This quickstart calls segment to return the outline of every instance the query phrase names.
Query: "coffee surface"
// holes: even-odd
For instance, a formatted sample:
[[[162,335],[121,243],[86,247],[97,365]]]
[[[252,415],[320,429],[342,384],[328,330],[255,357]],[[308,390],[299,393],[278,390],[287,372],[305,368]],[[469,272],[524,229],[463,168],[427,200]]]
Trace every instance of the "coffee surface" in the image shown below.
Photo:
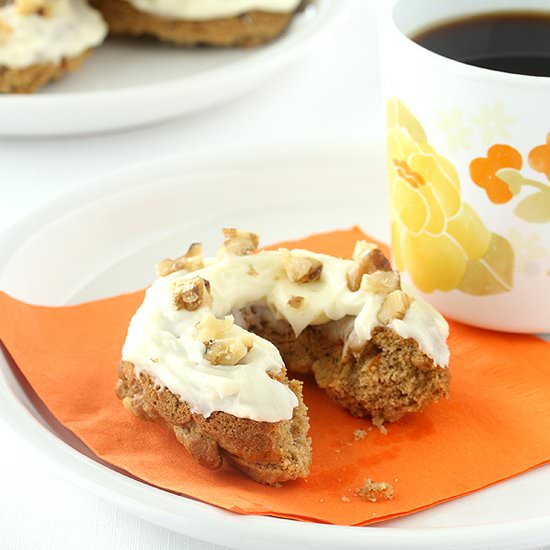
[[[510,73],[538,76],[550,76],[550,11],[546,12],[498,12],[460,19],[441,24],[418,33],[412,37],[415,42],[432,51],[449,58],[474,66]]]

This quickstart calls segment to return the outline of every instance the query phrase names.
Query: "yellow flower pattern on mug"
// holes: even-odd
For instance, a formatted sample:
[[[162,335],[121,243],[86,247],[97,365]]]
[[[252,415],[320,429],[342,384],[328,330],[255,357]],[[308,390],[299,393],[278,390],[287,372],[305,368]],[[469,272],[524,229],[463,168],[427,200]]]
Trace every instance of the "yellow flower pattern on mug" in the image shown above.
[[[505,238],[490,232],[473,208],[462,201],[459,175],[451,162],[436,151],[428,142],[426,134],[421,124],[398,98],[392,98],[387,105],[387,148],[390,191],[393,250],[398,270],[407,271],[417,288],[424,292],[460,290],[471,295],[487,295],[509,291],[513,285],[514,253],[510,244]]]

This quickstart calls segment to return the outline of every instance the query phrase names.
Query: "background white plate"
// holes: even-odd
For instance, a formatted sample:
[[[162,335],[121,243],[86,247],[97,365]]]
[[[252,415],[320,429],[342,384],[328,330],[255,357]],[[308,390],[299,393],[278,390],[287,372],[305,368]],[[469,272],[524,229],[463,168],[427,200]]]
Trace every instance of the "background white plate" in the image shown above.
[[[0,288],[29,301],[52,304],[76,302],[140,288],[152,279],[152,267],[159,258],[176,255],[190,241],[203,240],[210,252],[220,244],[220,228],[227,224],[257,230],[266,242],[299,236],[315,231],[359,224],[370,233],[387,239],[387,214],[382,155],[378,147],[361,144],[336,147],[307,147],[289,146],[211,151],[147,164],[89,185],[37,212],[0,238],[0,256],[5,263],[0,270]],[[408,517],[365,528],[353,528],[304,523],[265,517],[240,516],[149,486],[101,463],[72,435],[57,424],[21,378],[0,358],[0,416],[44,458],[46,463],[62,477],[113,502],[140,517],[173,530],[220,545],[246,549],[359,549],[530,548],[550,540],[550,468],[544,467],[475,494]]]
[[[190,113],[230,100],[248,91],[274,73],[306,52],[338,27],[351,7],[352,0],[319,0],[297,16],[283,36],[267,45],[250,49],[183,49],[152,40],[110,39],[101,47],[96,49],[80,70],[44,88],[40,93],[32,95],[0,95],[0,136],[32,136],[89,133],[131,127]]]

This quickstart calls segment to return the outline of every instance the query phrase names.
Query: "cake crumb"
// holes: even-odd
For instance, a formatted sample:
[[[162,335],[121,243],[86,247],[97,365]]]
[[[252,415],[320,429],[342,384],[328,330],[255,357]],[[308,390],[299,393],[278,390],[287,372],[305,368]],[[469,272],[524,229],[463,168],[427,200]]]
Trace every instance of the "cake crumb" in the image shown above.
[[[319,501],[320,503],[324,503],[325,501],[325,499],[324,498],[320,498]]]
[[[336,453],[340,453],[341,451],[341,449],[337,448],[335,450]]]
[[[381,434],[386,435],[388,434],[388,431],[384,424],[384,420],[385,419],[377,417],[379,418],[374,418],[373,417],[372,422],[377,429],[378,429]]]
[[[357,489],[355,494],[362,497],[369,502],[378,502],[381,498],[385,500],[392,500],[394,495],[394,489],[392,485],[384,482],[376,482],[370,479],[366,479],[363,487]]]
[[[350,498],[346,496],[342,496],[341,499],[342,502],[347,502],[345,503],[351,502]]]
[[[354,438],[356,441],[363,440],[367,435],[367,431],[363,429],[358,429],[354,431]]]

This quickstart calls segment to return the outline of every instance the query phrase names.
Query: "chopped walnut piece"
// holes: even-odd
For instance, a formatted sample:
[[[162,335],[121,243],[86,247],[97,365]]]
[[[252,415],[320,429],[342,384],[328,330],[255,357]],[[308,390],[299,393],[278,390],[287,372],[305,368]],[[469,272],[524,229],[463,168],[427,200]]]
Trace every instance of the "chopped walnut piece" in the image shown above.
[[[179,264],[180,260],[179,258],[175,260],[167,258],[163,260],[156,265],[156,270],[157,276],[161,277],[165,277],[173,273],[184,269],[183,265]]]
[[[410,297],[401,290],[397,290],[387,295],[378,314],[378,321],[386,325],[395,319],[403,319],[412,301]]]
[[[302,305],[304,301],[304,297],[300,296],[292,296],[288,301],[288,305],[293,308],[295,309],[299,309]]]
[[[242,231],[235,228],[224,228],[223,232],[225,240],[224,243],[224,247],[227,252],[239,256],[247,255],[257,250],[259,243],[259,237],[255,233]]]
[[[254,267],[254,266],[250,264],[248,268],[247,273],[250,276],[257,276],[258,274],[258,273]]]
[[[356,242],[353,253],[352,257],[353,261],[358,259],[365,254],[378,247],[373,243],[363,240],[361,240]]]
[[[354,431],[354,438],[356,441],[363,440],[367,435],[367,431],[363,429],[358,429]]]
[[[195,270],[204,267],[203,258],[203,248],[202,243],[192,243],[187,252],[183,256],[184,259],[187,260],[188,267],[185,269],[191,270]]]
[[[320,280],[323,267],[323,263],[314,258],[302,257],[292,255],[287,249],[281,249],[280,252],[283,261],[283,265],[289,280],[294,283],[303,284]]]
[[[362,487],[357,489],[355,494],[362,497],[366,500],[373,503],[378,501],[382,498],[385,500],[392,500],[394,496],[394,489],[392,485],[384,482],[375,482],[371,479],[367,479]]]
[[[30,15],[34,14],[46,17],[51,17],[53,14],[53,9],[51,4],[51,0],[15,0],[16,9],[18,14],[23,16]]]
[[[251,335],[247,334],[232,337],[226,336],[229,331],[234,325],[234,317],[228,316],[223,319],[218,319],[211,314],[209,314],[196,324],[197,330],[197,338],[204,342],[206,349],[204,357],[214,365],[235,365],[244,358],[253,346],[253,340]]]
[[[197,338],[204,342],[221,338],[234,326],[234,318],[231,316],[227,316],[223,319],[217,319],[213,314],[208,314],[196,325],[197,331]]]
[[[392,268],[390,262],[379,248],[367,248],[365,251],[357,255],[354,259],[355,260],[348,272],[348,286],[350,290],[355,292],[360,288],[363,275],[369,275],[379,271],[386,272],[391,272]]]
[[[387,294],[400,289],[401,287],[400,273],[392,271],[377,271],[363,278],[362,287],[368,292],[379,294]]]
[[[253,346],[253,340],[251,336],[244,334],[243,336],[231,337],[215,340],[209,340],[206,344],[206,350],[204,356],[208,361],[214,365],[218,365],[233,366],[239,363],[248,353]]]
[[[173,303],[175,308],[179,310],[184,309],[188,311],[194,311],[205,305],[209,305],[211,300],[210,291],[210,282],[200,277],[194,277],[196,278],[179,280],[174,283]]]
[[[156,269],[158,276],[165,277],[175,272],[184,270],[187,271],[194,271],[204,267],[203,258],[203,251],[201,243],[193,243],[184,255],[174,260],[172,259],[165,259],[158,263]]]
[[[0,18],[0,44],[1,44],[5,43],[13,32],[13,28],[6,22],[4,20]]]

